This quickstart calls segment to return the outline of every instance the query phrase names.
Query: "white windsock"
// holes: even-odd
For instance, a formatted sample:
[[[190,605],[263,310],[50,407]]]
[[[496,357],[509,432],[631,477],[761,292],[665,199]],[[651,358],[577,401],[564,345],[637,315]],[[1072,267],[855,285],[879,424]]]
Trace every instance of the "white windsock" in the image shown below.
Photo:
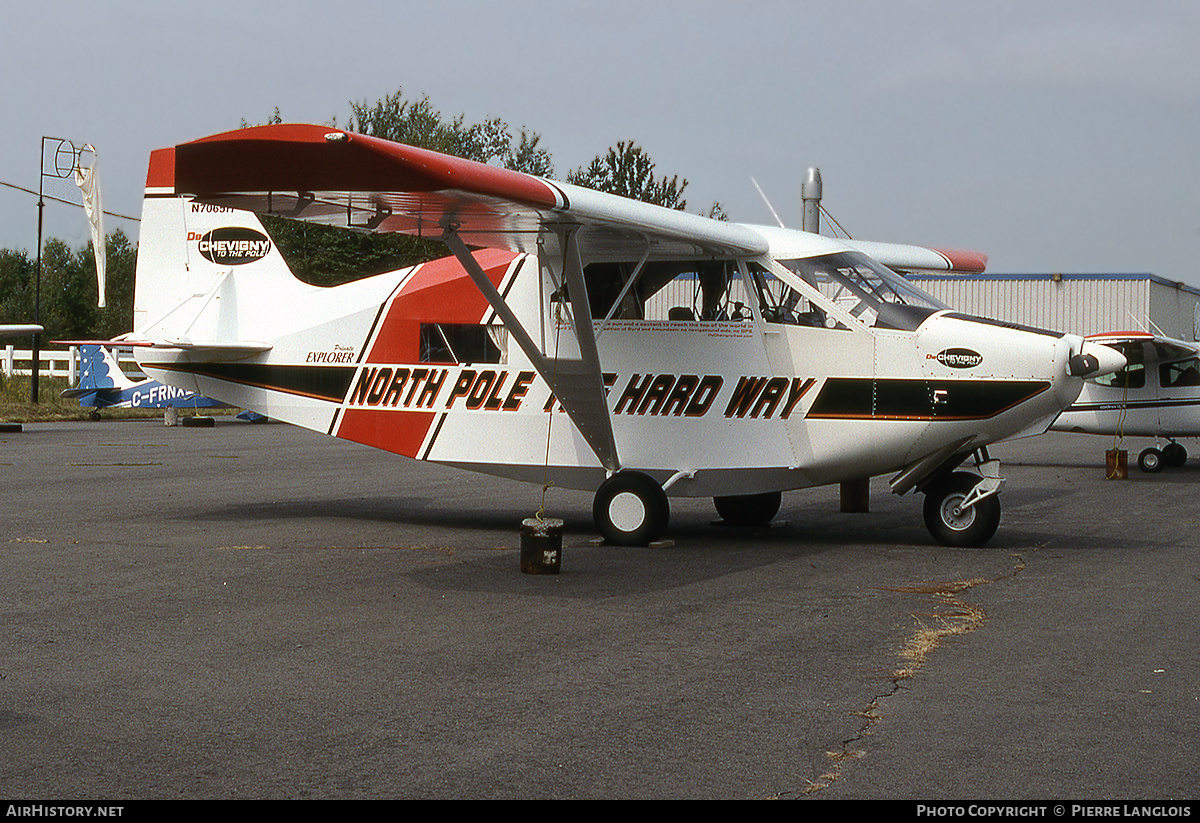
[[[83,204],[89,224],[95,257],[98,287],[98,307],[105,308],[106,274],[106,243],[103,225],[103,214],[98,173],[98,158],[93,147],[87,144],[79,152],[90,151],[94,159],[90,168],[83,168],[77,160],[75,171],[75,180],[82,193]]]

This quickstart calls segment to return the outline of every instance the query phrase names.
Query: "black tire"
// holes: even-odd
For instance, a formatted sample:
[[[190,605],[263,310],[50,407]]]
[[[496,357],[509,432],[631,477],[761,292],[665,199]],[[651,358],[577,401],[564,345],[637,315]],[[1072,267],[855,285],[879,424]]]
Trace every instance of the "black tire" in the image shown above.
[[[923,510],[925,523],[932,536],[943,545],[958,547],[976,547],[984,545],[996,533],[1001,517],[1001,508],[998,496],[993,495],[978,502],[969,509],[959,511],[958,507],[982,478],[969,472],[955,472],[934,484],[927,490]]]
[[[1151,447],[1144,450],[1139,454],[1138,461],[1139,468],[1144,472],[1151,473],[1157,473],[1161,471],[1163,467],[1163,453],[1156,448]]]
[[[717,513],[726,524],[737,526],[758,526],[770,523],[780,509],[782,496],[779,491],[758,494],[727,496],[713,498]]]
[[[1170,468],[1177,468],[1181,467],[1186,463],[1187,457],[1187,450],[1180,444],[1175,442],[1171,442],[1162,449],[1162,459],[1164,464]]]
[[[593,512],[595,525],[608,544],[630,546],[645,546],[661,537],[668,525],[670,512],[668,499],[661,486],[649,476],[636,471],[621,471],[606,480],[597,491],[594,499]]]

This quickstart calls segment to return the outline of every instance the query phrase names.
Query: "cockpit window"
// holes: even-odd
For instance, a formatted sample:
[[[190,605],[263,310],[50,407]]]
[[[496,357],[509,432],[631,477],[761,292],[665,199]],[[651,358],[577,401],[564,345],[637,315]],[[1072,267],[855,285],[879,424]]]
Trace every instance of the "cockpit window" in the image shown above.
[[[1120,342],[1114,345],[1125,357],[1127,362],[1127,367],[1116,372],[1093,378],[1087,378],[1087,382],[1112,388],[1127,389],[1141,389],[1145,387],[1146,381],[1145,351],[1142,342]]]
[[[1200,361],[1196,358],[1161,364],[1160,369],[1160,382],[1162,387],[1167,388],[1190,387],[1200,386]]]
[[[742,264],[732,259],[663,260],[659,261],[588,264],[583,271],[594,319],[673,321],[720,321],[752,319],[756,306],[765,322],[846,330],[843,314],[832,310],[833,303],[869,327],[915,330],[930,314],[948,307],[894,272],[856,251],[815,257],[778,261],[807,284],[794,288],[764,264],[752,261]],[[552,295],[551,301],[566,300],[566,288],[562,287]]]
[[[1087,381],[1106,387],[1125,389],[1143,389],[1146,384],[1146,371],[1143,363],[1133,363],[1126,368],[1113,373],[1090,379]]]
[[[856,251],[814,257],[780,261],[807,283],[817,289],[826,297],[869,326],[915,329],[924,318],[936,311],[950,308],[889,269]]]
[[[757,301],[764,321],[770,323],[778,323],[819,327],[835,327],[837,322],[830,319],[823,309],[770,273],[758,263],[750,263],[748,267],[749,278],[755,292],[753,296]]]
[[[591,263],[584,268],[584,275],[594,319],[612,318],[620,320],[687,321],[707,321],[745,319],[751,317],[735,260],[706,258],[698,260],[649,261],[639,268],[636,263]],[[552,298],[552,300],[566,299],[565,287]]]

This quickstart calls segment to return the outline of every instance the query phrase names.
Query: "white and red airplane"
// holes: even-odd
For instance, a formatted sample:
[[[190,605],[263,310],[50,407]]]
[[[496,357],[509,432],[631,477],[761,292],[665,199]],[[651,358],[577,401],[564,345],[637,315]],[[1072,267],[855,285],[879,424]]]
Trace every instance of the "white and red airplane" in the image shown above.
[[[1180,467],[1187,461],[1187,450],[1175,438],[1200,436],[1200,348],[1197,344],[1150,333],[1133,331],[1090,335],[1087,339],[1118,350],[1127,358],[1127,366],[1119,371],[1089,378],[1076,401],[1067,408],[1051,428],[1058,431],[1154,438],[1168,441],[1161,449],[1157,444],[1141,451],[1137,462],[1144,472],[1159,472],[1164,467]]]
[[[156,151],[151,155],[139,248],[133,341],[142,370],[161,381],[295,424],[414,458],[536,483],[594,491],[595,525],[610,543],[637,545],[659,538],[669,524],[669,496],[712,497],[726,522],[768,523],[779,509],[781,491],[892,474],[893,492],[923,491],[925,521],[935,538],[950,545],[979,545],[991,538],[1000,520],[999,467],[985,449],[997,440],[1042,432],[1077,398],[1086,376],[1113,372],[1126,364],[1119,352],[1076,336],[1033,330],[956,313],[898,276],[894,270],[983,270],[983,255],[892,244],[840,241],[806,232],[717,221],[328,127],[284,124],[239,130]],[[452,257],[334,287],[312,287],[296,280],[255,213],[265,213],[377,232],[399,232],[444,240]],[[969,459],[981,473],[958,470]]]

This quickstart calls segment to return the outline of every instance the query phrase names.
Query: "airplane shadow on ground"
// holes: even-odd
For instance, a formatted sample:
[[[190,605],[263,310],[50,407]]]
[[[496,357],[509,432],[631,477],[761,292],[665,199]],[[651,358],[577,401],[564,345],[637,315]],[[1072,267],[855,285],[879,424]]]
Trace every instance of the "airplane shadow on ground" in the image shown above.
[[[949,552],[986,562],[1018,550],[1143,549],[1153,544],[1134,536],[1080,534],[1052,522],[1034,522],[1018,514],[1023,507],[1069,496],[1069,492],[1030,488],[1006,494],[1010,516],[986,547],[954,548],[938,545],[924,528],[919,498],[873,500],[872,512],[847,514],[819,500],[813,509],[799,496],[791,507],[787,496],[775,525],[761,529],[721,526],[708,501],[681,501],[663,542],[647,547],[610,546],[602,543],[592,522],[587,494],[546,514],[564,520],[562,575],[575,580],[602,580],[605,595],[665,590],[775,565],[836,561],[839,553],[884,552],[903,563],[904,553]],[[328,545],[438,552],[438,562],[396,567],[396,574],[427,587],[461,590],[531,592],[526,574],[519,574],[520,522],[534,513],[504,501],[458,508],[434,497],[401,495],[231,504],[195,514],[197,520],[226,523],[239,530],[253,523],[269,529],[274,520],[292,531],[282,547],[295,546],[298,531],[308,546]],[[592,587],[537,586],[539,596],[591,597],[596,593]]]
[[[937,545],[923,527],[920,496],[873,502],[868,513],[842,513],[834,506],[807,507],[799,495],[791,507],[786,495],[782,509],[771,527],[749,528],[723,526],[707,500],[672,500],[672,520],[664,541],[734,551],[748,543],[822,550],[849,545],[892,547],[946,547]],[[331,498],[231,504],[187,515],[191,519],[230,523],[311,521],[319,533],[321,523],[338,524],[335,531],[344,536],[346,521],[414,527],[419,531],[411,536],[421,542],[470,547],[482,540],[504,540],[518,546],[521,520],[535,515],[537,509],[505,501],[459,506],[433,496],[388,496]],[[1067,503],[1074,491],[1049,487],[1015,487],[1002,492],[1005,515],[996,536],[984,547],[957,551],[981,551],[1043,545],[1048,541],[1067,547],[1074,543],[1065,527],[1056,529],[1055,507]],[[546,516],[564,520],[564,541],[600,540],[592,520],[588,496],[580,494],[578,500],[547,508]],[[1148,541],[1127,535],[1105,535],[1107,545],[1133,548],[1148,545]],[[1023,511],[1029,507],[1049,505],[1050,513],[1043,519]],[[464,532],[467,538],[459,543],[455,533]]]

